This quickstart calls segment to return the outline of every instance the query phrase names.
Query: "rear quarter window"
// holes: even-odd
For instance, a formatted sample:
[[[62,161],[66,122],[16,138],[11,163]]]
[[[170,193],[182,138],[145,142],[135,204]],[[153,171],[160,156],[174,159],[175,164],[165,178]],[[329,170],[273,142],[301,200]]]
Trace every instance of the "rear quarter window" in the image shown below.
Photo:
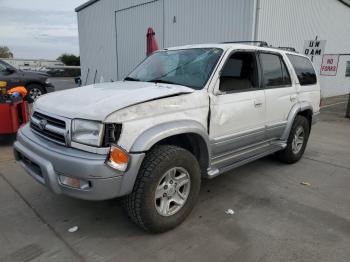
[[[312,85],[317,83],[317,80],[315,71],[310,60],[307,58],[300,56],[288,54],[287,55],[293,67],[298,78],[299,82],[301,86],[306,85]]]

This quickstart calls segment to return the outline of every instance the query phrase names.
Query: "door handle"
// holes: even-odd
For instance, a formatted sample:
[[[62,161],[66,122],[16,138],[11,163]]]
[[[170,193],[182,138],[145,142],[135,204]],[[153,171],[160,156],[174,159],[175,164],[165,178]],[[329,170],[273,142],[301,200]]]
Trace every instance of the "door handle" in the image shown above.
[[[290,101],[293,102],[295,102],[297,98],[297,96],[295,95],[291,95],[290,97]]]
[[[257,107],[261,107],[263,103],[260,101],[255,100],[254,102],[254,106]]]

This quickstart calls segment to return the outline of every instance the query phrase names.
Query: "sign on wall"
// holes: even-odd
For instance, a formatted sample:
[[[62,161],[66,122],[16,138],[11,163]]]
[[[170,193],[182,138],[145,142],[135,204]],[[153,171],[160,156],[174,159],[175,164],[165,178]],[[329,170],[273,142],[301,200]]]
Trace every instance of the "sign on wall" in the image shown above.
[[[320,75],[331,76],[336,76],[337,74],[338,65],[339,59],[339,55],[324,55],[323,57],[321,66],[320,71]]]
[[[327,40],[317,40],[317,38],[314,40],[306,40],[304,43],[304,54],[310,57],[323,55],[325,49],[326,41]]]

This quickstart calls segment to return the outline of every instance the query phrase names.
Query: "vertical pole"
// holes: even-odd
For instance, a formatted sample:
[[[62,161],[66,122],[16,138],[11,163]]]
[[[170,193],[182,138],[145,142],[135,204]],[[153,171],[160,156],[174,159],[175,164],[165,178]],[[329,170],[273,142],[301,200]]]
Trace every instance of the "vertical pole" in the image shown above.
[[[318,36],[316,34],[315,42],[315,44],[318,39]],[[312,63],[313,61],[314,56],[312,54],[311,59]]]
[[[350,92],[349,95],[347,107],[346,113],[345,117],[348,118],[350,118]]]

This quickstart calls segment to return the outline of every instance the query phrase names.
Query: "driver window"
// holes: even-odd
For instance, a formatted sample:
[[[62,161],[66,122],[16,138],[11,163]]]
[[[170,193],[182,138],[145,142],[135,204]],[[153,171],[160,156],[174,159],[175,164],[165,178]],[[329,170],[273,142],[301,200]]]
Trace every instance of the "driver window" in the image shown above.
[[[220,91],[226,92],[245,91],[258,87],[258,77],[255,53],[251,52],[236,52],[227,60],[222,71],[220,78]]]

